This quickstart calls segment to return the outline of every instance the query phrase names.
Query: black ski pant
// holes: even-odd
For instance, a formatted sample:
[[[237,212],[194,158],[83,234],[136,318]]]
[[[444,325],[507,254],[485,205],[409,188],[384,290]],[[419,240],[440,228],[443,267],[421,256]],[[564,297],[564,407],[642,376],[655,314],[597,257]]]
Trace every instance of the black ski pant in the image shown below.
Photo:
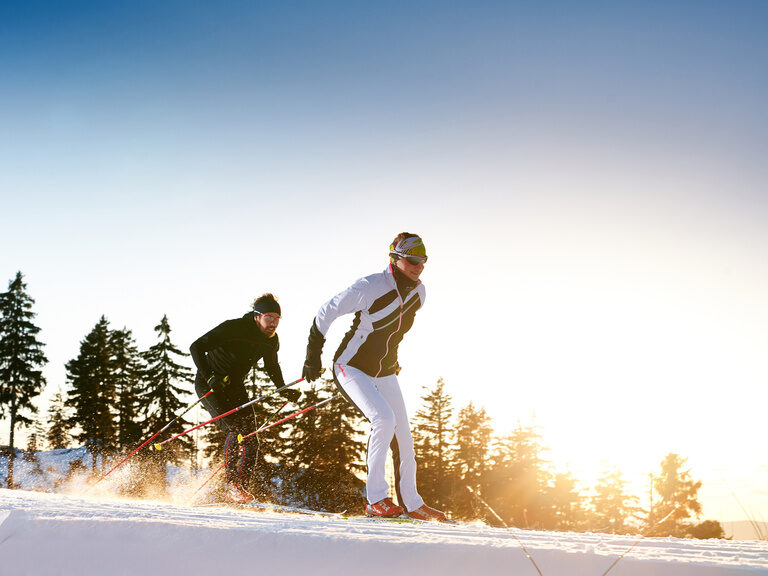
[[[256,426],[251,408],[246,408],[233,414],[217,420],[215,423],[226,436],[223,448],[223,454],[225,466],[225,482],[235,481],[248,490],[252,486],[254,473],[256,451],[253,446],[248,447],[248,441],[240,445],[237,439],[238,434],[245,435],[254,430]],[[198,371],[195,381],[195,388],[202,405],[212,417],[216,417],[248,402],[249,398],[243,381],[231,381],[217,384],[211,394],[204,396],[210,388],[204,376]]]

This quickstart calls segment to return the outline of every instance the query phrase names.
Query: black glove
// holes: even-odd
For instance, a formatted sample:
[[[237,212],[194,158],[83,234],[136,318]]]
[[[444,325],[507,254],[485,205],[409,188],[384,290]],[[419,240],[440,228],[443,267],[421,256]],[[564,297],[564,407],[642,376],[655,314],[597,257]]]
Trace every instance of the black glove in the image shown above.
[[[302,371],[302,377],[308,382],[312,382],[318,379],[322,372],[322,368],[318,365],[311,365],[305,364]]]
[[[297,403],[300,398],[302,394],[300,390],[293,388],[286,388],[282,390],[280,392],[281,396],[292,403]]]
[[[325,339],[317,327],[314,321],[310,330],[308,341],[306,357],[302,372],[302,376],[308,383],[318,379],[322,372],[321,354]]]
[[[208,377],[206,381],[209,387],[212,388],[221,384],[225,384],[230,380],[228,375],[221,376],[214,373]]]

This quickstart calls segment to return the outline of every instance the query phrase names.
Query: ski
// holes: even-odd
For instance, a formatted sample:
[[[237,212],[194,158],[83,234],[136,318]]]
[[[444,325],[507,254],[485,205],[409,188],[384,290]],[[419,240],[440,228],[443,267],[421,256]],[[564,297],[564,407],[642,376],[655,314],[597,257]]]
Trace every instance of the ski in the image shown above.
[[[426,524],[432,522],[439,524],[447,524],[456,525],[457,521],[449,519],[442,522],[424,520],[413,518],[405,514],[394,516],[386,517],[345,512],[331,512],[291,506],[256,502],[241,503],[229,502],[215,502],[196,504],[197,507],[213,507],[252,511],[261,513],[266,512],[272,512],[290,514],[296,514],[353,520],[359,520],[377,522],[384,522],[404,524]]]
[[[258,512],[273,512],[291,514],[298,514],[329,517],[345,517],[343,512],[338,513],[322,511],[305,508],[274,504],[265,503],[255,502],[245,502],[241,503],[231,502],[216,502],[197,504],[194,506],[205,507],[214,507],[253,511]]]
[[[349,519],[365,519],[366,521],[395,523],[408,524],[424,524],[425,521],[412,518],[406,515],[382,517],[384,516],[364,515],[366,516],[348,516]]]

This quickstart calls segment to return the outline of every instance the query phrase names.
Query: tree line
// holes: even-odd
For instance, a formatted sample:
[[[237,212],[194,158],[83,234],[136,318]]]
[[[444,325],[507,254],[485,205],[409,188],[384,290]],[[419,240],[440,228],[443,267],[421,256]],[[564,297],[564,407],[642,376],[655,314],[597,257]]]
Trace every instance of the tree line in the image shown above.
[[[419,490],[425,500],[452,512],[455,518],[469,519],[482,518],[490,523],[498,523],[495,517],[467,487],[479,495],[507,525],[535,529],[632,533],[640,531],[647,535],[707,538],[723,537],[724,533],[718,521],[693,522],[703,512],[697,496],[702,483],[693,479],[684,458],[674,452],[664,456],[658,470],[651,474],[651,492],[656,498],[646,510],[639,506],[637,497],[630,493],[620,471],[613,469],[606,469],[588,495],[580,489],[577,481],[570,473],[557,472],[544,455],[547,449],[542,442],[542,435],[537,426],[518,424],[510,434],[501,436],[494,434],[491,420],[483,408],[470,403],[455,414],[451,396],[447,393],[444,381],[440,378],[433,387],[425,387],[421,405],[413,420],[413,435],[419,471]]]
[[[430,503],[460,519],[483,519],[492,524],[499,522],[467,487],[481,497],[508,525],[532,529],[585,530],[685,537],[723,537],[719,522],[693,522],[702,513],[697,493],[702,483],[693,480],[682,456],[668,453],[652,476],[651,493],[656,499],[644,510],[618,470],[607,470],[587,496],[570,473],[557,472],[546,458],[540,429],[520,424],[508,435],[496,436],[486,411],[472,402],[456,411],[442,378],[433,387],[425,387],[420,406],[412,421],[420,494]],[[103,315],[80,343],[79,355],[66,363],[66,389],[54,395],[44,419],[32,417],[38,412],[33,402],[47,384],[41,372],[46,360],[32,310],[33,303],[20,272],[0,296],[0,416],[10,418],[7,487],[13,488],[14,430],[18,425],[30,427],[28,455],[45,442],[50,449],[67,448],[74,443],[85,446],[92,458],[82,471],[97,479],[123,457],[181,413],[194,400],[192,371],[182,363],[187,355],[172,342],[170,322],[165,315],[155,327],[156,343],[140,351],[129,328],[114,329]],[[359,474],[364,470],[365,422],[348,402],[338,399],[249,439],[249,449],[257,450],[257,483],[251,487],[259,499],[333,510],[358,508],[364,488]],[[201,459],[208,474],[219,465],[223,438],[216,425],[208,425],[201,435],[184,435],[159,450],[143,450],[119,481],[120,492],[137,496],[166,491],[168,465],[197,469]],[[284,401],[274,395],[250,407],[256,428],[284,417]],[[300,403],[308,407],[337,393],[331,380],[323,380],[305,391]],[[252,398],[275,390],[261,370],[253,370],[249,383]],[[167,431],[168,436],[178,434],[195,424],[181,416]]]
[[[154,329],[157,342],[145,350],[139,350],[130,328],[113,328],[104,315],[81,341],[78,355],[66,363],[66,388],[53,396],[45,419],[33,417],[38,411],[33,401],[44,389],[43,366],[47,363],[32,312],[34,301],[28,294],[20,271],[0,298],[0,417],[10,416],[7,487],[14,488],[15,431],[18,426],[30,427],[28,455],[44,443],[51,449],[69,448],[73,443],[85,446],[91,458],[75,465],[74,471],[88,474],[95,479],[102,477],[126,455],[172,421],[160,440],[180,434],[195,425],[184,412],[195,400],[193,372],[183,363],[189,355],[172,342],[170,321],[165,315]],[[361,419],[350,404],[337,399],[322,409],[314,410],[248,440],[246,446],[256,451],[259,483],[251,487],[262,499],[346,509],[358,504],[363,484],[358,475],[363,469],[364,440],[361,433]],[[197,469],[201,459],[212,470],[218,466],[224,437],[215,425],[208,425],[200,436],[186,433],[158,451],[150,445],[129,462],[128,473],[117,476],[119,492],[136,496],[161,494],[168,487],[168,465]],[[248,408],[256,428],[281,417],[285,402],[275,395]],[[331,380],[320,380],[303,393],[301,404],[310,406],[337,395]],[[263,371],[254,369],[248,383],[250,397],[259,397],[276,390]]]

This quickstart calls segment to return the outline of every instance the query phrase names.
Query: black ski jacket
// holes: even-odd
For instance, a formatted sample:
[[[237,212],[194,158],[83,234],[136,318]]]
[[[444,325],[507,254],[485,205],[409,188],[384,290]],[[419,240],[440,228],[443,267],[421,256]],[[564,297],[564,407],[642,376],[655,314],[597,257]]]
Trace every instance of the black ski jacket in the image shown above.
[[[206,380],[214,374],[221,377],[228,376],[231,382],[244,382],[245,378],[258,361],[263,358],[265,371],[276,386],[281,387],[285,384],[277,356],[280,342],[276,333],[270,337],[264,334],[254,320],[253,313],[249,312],[239,319],[227,320],[196,340],[190,347],[191,356],[198,370]]]

